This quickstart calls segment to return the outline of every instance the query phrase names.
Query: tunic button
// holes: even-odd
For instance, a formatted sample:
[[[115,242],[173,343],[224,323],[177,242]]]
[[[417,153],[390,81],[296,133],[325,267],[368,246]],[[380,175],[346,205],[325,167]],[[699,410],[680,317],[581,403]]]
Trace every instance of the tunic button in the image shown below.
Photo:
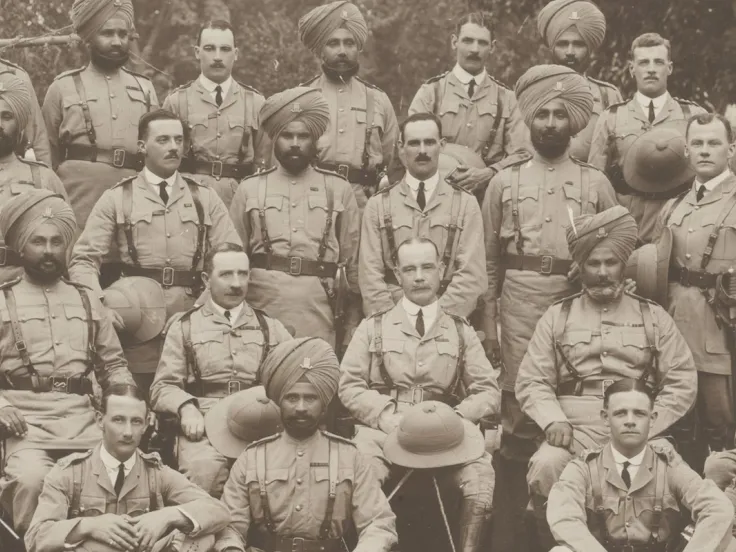
[[[60,341],[56,340],[58,341],[55,341],[55,345],[58,346],[60,345]]]
[[[296,184],[296,182],[297,181],[293,180],[292,179],[291,184]]]
[[[418,362],[418,366],[422,367],[423,366],[423,362]]]
[[[292,203],[292,207],[296,208],[297,206],[297,204],[296,203]]]
[[[693,231],[692,227],[691,229],[690,227],[688,230],[689,233],[692,233]]]
[[[550,195],[554,193],[554,189],[549,189],[548,191],[548,195],[549,193]]]
[[[301,478],[297,478],[296,483],[299,485],[301,485],[303,481]]]
[[[106,76],[106,79],[109,80],[112,78],[110,76]]]
[[[52,290],[49,289],[45,289],[45,292],[48,293]]]
[[[344,129],[339,129],[339,133],[344,133]]]
[[[626,527],[628,528],[630,525],[629,521],[628,523],[627,521],[625,524],[625,528]]]
[[[111,93],[110,96],[110,98],[115,98],[115,94],[113,93]]]
[[[219,111],[217,111],[217,115],[220,116],[221,114],[221,112]]]
[[[171,238],[171,234],[169,233],[166,234],[167,238]]]
[[[298,451],[296,456],[303,457],[304,453],[303,451]]]
[[[608,309],[607,308],[603,308],[603,312],[608,312]]]
[[[607,352],[605,351],[603,351],[602,354],[602,356],[607,356]]]
[[[117,115],[112,115],[112,119],[115,120],[117,119]]]
[[[472,123],[467,123],[466,126],[468,127],[472,127]]]
[[[338,90],[339,93],[343,93],[344,89],[341,88],[339,89]]]
[[[548,171],[553,171],[555,170],[554,167],[548,167]]]
[[[167,264],[171,263],[171,259],[169,258],[167,258],[166,261]]]
[[[167,208],[165,212],[168,213],[170,213],[170,209]]]
[[[55,319],[56,317],[53,313],[51,316],[52,319]]]
[[[300,511],[302,510],[302,506],[301,505],[297,505],[295,509],[297,510],[295,511]]]
[[[219,138],[223,135],[221,133],[217,133],[217,137]]]
[[[297,232],[297,228],[295,227],[293,228],[292,229],[293,232]]]
[[[344,108],[339,108],[339,112],[344,112]]]
[[[692,256],[692,255],[688,253],[688,254],[685,255],[686,259],[690,259]]]
[[[551,222],[551,218],[550,217],[546,217],[545,220],[547,222]]]

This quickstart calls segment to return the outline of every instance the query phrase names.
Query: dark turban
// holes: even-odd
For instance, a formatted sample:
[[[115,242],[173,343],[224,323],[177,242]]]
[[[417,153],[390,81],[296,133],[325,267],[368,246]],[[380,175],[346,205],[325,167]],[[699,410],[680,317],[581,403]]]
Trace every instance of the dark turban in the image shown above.
[[[314,8],[300,19],[298,23],[298,30],[300,39],[304,45],[316,55],[320,55],[323,48],[331,34],[339,28],[345,28],[355,37],[359,50],[363,47],[368,35],[367,25],[363,16],[358,8],[352,3],[345,1],[338,1]]]
[[[2,73],[0,76],[0,99],[4,100],[8,105],[18,121],[19,132],[26,128],[31,116],[31,91],[25,82],[14,75],[10,73]]]
[[[261,378],[266,391],[266,396],[279,406],[283,398],[294,385],[303,378],[314,386],[324,405],[328,405],[336,393],[340,376],[339,363],[332,347],[325,341],[319,338],[300,338],[281,343],[273,348],[261,365]]]
[[[542,106],[555,99],[562,100],[566,108],[570,122],[571,132],[574,136],[587,126],[593,109],[594,101],[593,95],[587,79],[568,67],[557,65],[537,65],[526,71],[516,83],[515,92],[519,108],[526,124],[530,127],[536,113]]]
[[[108,20],[114,16],[119,17],[127,21],[131,29],[134,24],[134,14],[132,0],[75,0],[70,15],[75,31],[82,39],[86,40],[93,36]]]
[[[262,126],[273,141],[289,123],[297,120],[304,122],[315,141],[325,133],[329,122],[329,106],[320,90],[307,87],[296,87],[276,94],[268,98],[262,107],[260,113],[260,121]]]
[[[21,251],[33,233],[44,223],[54,224],[60,231],[67,246],[72,242],[76,231],[76,223],[73,211],[61,196],[47,190],[35,189],[15,196],[0,208],[0,235],[4,236],[5,243],[12,249],[16,251]]]
[[[576,28],[578,32],[586,44],[590,52],[600,47],[605,36],[606,28],[606,22],[605,17],[598,7],[591,2],[579,0],[553,0],[539,12],[537,20],[539,33],[551,49],[561,35],[572,27]]]
[[[583,215],[575,218],[572,226],[567,227],[566,234],[569,249],[574,261],[580,265],[584,263],[596,247],[603,246],[609,247],[619,260],[625,264],[636,246],[637,241],[638,229],[634,218],[624,206],[616,206],[595,215]]]

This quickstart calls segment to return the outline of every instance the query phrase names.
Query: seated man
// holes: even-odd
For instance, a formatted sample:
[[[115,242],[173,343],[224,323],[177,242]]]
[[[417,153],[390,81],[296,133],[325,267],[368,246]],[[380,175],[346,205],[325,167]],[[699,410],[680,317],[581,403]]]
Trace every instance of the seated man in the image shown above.
[[[500,401],[500,394],[495,375],[475,332],[465,319],[449,314],[439,307],[437,293],[444,268],[435,245],[429,238],[410,238],[399,246],[395,275],[405,294],[399,303],[387,311],[378,313],[362,322],[348,348],[342,362],[339,392],[340,401],[360,424],[355,439],[360,450],[369,456],[380,481],[384,483],[388,478],[390,465],[384,456],[382,448],[386,435],[397,427],[405,412],[414,404],[428,400],[435,400],[451,404],[459,416],[473,422],[497,413]],[[485,522],[490,513],[494,484],[494,473],[488,454],[455,468],[448,468],[447,474],[463,492],[461,519],[463,537],[459,549],[465,552],[475,552],[479,549]]]
[[[573,260],[579,265],[583,291],[551,306],[539,321],[521,364],[516,385],[516,394],[522,410],[545,432],[545,440],[530,461],[527,479],[541,542],[553,546],[544,514],[550,488],[575,453],[604,444],[610,437],[598,414],[605,388],[616,380],[636,377],[656,391],[654,410],[659,414],[650,429],[649,438],[661,437],[692,408],[697,388],[696,369],[689,349],[671,317],[658,305],[624,291],[624,267],[636,244],[637,230],[634,219],[625,208],[617,206],[598,214],[577,217],[567,231],[567,238]]]
[[[250,272],[249,259],[240,245],[225,243],[209,250],[204,261],[202,279],[210,294],[205,303],[192,309],[173,321],[167,333],[163,350],[151,390],[151,404],[154,411],[179,417],[182,436],[178,439],[177,450],[179,469],[189,480],[219,499],[228,474],[228,460],[214,449],[206,436],[203,415],[220,399],[236,392],[256,385],[257,373],[261,362],[272,346],[292,338],[281,323],[252,308],[245,302]]]
[[[664,551],[677,541],[682,525],[681,507],[686,508],[694,518],[694,530],[686,546],[675,549],[685,552],[712,552],[732,549],[736,545],[731,536],[734,508],[712,481],[702,479],[670,449],[647,443],[652,428],[658,418],[652,391],[643,380],[626,378],[612,384],[605,389],[601,418],[610,432],[610,442],[605,446],[583,452],[580,458],[570,462],[549,494],[547,517],[553,536],[560,545],[553,552],[598,552],[631,550]]]
[[[224,528],[230,520],[230,514],[224,506],[177,472],[163,465],[157,454],[146,454],[137,449],[147,425],[148,407],[140,390],[136,386],[121,384],[112,386],[103,393],[100,411],[96,412],[96,422],[102,433],[102,443],[87,452],[73,454],[60,460],[45,479],[43,489],[25,541],[28,552],[56,552],[69,549],[84,552],[116,550],[164,550],[180,550],[182,541],[177,532],[186,534],[191,538],[200,538],[199,551],[204,552],[212,547],[215,538],[201,539]]]
[[[218,536],[216,551],[311,551],[340,552],[345,551],[343,537],[351,527],[357,531],[358,543],[353,552],[388,552],[397,542],[394,515],[374,475],[353,443],[320,430],[327,408],[337,389],[339,374],[338,360],[328,343],[318,338],[299,338],[275,346],[261,366],[262,380],[268,397],[280,406],[284,432],[253,443],[245,450],[234,464],[221,498],[234,517],[230,526]]]

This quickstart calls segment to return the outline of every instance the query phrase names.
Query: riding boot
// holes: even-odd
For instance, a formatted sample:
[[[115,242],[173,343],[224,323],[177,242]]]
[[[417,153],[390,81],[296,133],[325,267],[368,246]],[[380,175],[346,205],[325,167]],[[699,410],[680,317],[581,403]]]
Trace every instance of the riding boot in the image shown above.
[[[484,535],[490,519],[491,509],[481,502],[464,498],[461,510],[459,539],[459,546],[456,552],[480,552],[483,543]]]
[[[533,507],[534,516],[536,521],[537,537],[537,544],[540,551],[547,552],[555,546],[556,542],[552,534],[546,517],[547,498],[533,493],[531,495],[531,503]]]

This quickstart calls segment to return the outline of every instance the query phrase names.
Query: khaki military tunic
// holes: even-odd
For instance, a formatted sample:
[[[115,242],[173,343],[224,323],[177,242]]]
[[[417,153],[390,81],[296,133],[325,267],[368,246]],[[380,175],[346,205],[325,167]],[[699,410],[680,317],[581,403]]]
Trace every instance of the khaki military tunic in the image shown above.
[[[529,270],[504,269],[505,257],[514,255],[541,256],[570,260],[565,230],[569,223],[571,209],[573,218],[583,214],[595,214],[616,205],[615,193],[604,174],[565,155],[558,160],[547,160],[535,152],[533,159],[515,168],[507,168],[492,179],[482,206],[488,286],[484,299],[483,330],[487,339],[497,339],[497,322],[501,327],[500,341],[503,366],[500,382],[503,390],[513,391],[517,372],[537,323],[549,306],[557,300],[574,293],[578,285],[568,281],[566,274],[543,274]],[[518,235],[513,210],[512,188],[518,185]],[[500,313],[496,310],[500,298]]]
[[[450,281],[440,299],[440,306],[451,313],[466,317],[475,310],[478,300],[486,290],[487,282],[483,244],[479,238],[483,230],[480,210],[474,196],[445,182],[445,175],[440,171],[439,180],[432,196],[427,198],[424,210],[420,209],[405,179],[371,198],[366,207],[362,224],[359,272],[359,278],[364,312],[368,315],[389,309],[404,295],[392,271],[396,264],[395,251],[403,241],[413,237],[429,238],[434,242],[447,269],[444,278]],[[390,217],[394,246],[389,242],[390,236],[386,228]]]
[[[593,110],[589,121],[585,128],[572,138],[570,146],[570,155],[582,161],[588,161],[594,130],[598,120],[602,113],[612,104],[619,103],[623,101],[621,94],[617,87],[610,83],[592,78],[586,76],[592,92],[594,100]]]
[[[91,64],[86,67],[62,73],[52,83],[47,91],[42,110],[49,136],[53,166],[66,187],[81,231],[86,223],[94,205],[104,192],[122,179],[135,174],[135,168],[119,168],[106,163],[66,159],[64,152],[68,146],[95,146],[99,151],[125,150],[120,152],[119,159],[129,163],[137,151],[138,125],[141,115],[159,106],[153,83],[145,77],[122,69],[108,75],[101,72]],[[77,91],[77,79],[81,84]]]
[[[187,158],[211,164],[209,174],[185,174],[215,190],[226,205],[230,205],[239,182],[246,174],[230,178],[218,175],[223,165],[250,164],[252,169],[270,166],[271,144],[267,136],[260,130],[259,113],[265,98],[255,89],[232,80],[229,88],[219,108],[210,92],[203,87],[199,79],[179,88],[166,98],[162,107],[178,115],[189,126],[191,147]]]
[[[327,222],[328,206],[328,188],[332,190],[334,205],[323,261],[327,263],[345,264],[350,290],[357,294],[357,253],[360,227],[358,207],[352,188],[348,182],[334,173],[308,167],[301,175],[293,175],[277,164],[276,168],[245,180],[237,190],[230,211],[231,217],[250,257],[267,253],[263,227],[259,214],[262,208],[270,246],[274,256],[299,258],[315,261],[319,259],[319,251]],[[324,288],[318,276],[294,275],[284,272],[253,267],[251,262],[251,276],[246,300],[252,306],[262,310],[295,331],[295,337],[310,336],[320,337],[333,344],[335,340],[334,314]],[[334,289],[332,278],[325,278],[327,284]]]
[[[550,493],[547,516],[553,536],[561,546],[553,551],[592,552],[606,552],[600,540],[605,532],[610,540],[619,545],[629,544],[642,546],[650,542],[653,532],[655,507],[662,506],[661,521],[655,535],[656,542],[663,543],[677,537],[683,525],[683,513],[695,520],[695,530],[684,552],[710,552],[731,550],[732,540],[733,506],[712,481],[704,480],[677,456],[654,446],[647,446],[642,462],[628,489],[621,478],[609,444],[599,450],[587,452],[569,463]],[[596,511],[596,496],[599,492],[605,528],[600,526],[601,517]]]
[[[319,431],[306,439],[299,442],[285,433],[264,439],[249,446],[234,464],[221,501],[232,511],[232,523],[219,536],[216,549],[220,552],[228,548],[243,552],[253,544],[247,539],[254,534],[249,532],[252,526],[261,534],[267,531],[263,500],[259,494],[261,487],[259,479],[265,482],[270,513],[277,536],[318,539],[320,527],[325,517],[331,477],[336,480],[336,495],[328,538],[342,538],[347,528],[353,526],[357,529],[358,543],[354,552],[388,552],[397,542],[395,517],[385,496],[367,464],[352,442]],[[333,449],[338,453],[337,474],[330,472],[330,453]],[[265,454],[258,452],[265,447]],[[259,468],[263,475],[259,477]]]
[[[27,72],[13,63],[0,58],[0,74],[5,73],[10,73],[24,81],[30,91],[31,115],[30,119],[25,129],[25,137],[28,143],[28,147],[32,149],[36,160],[51,166],[51,158],[48,133],[46,127],[39,103],[34,90],[32,82]]]
[[[653,123],[649,123],[648,117],[635,98],[622,104],[615,104],[607,109],[599,118],[594,131],[588,159],[590,164],[610,174],[610,166],[622,167],[625,154],[636,138],[653,127],[664,125],[678,129],[684,136],[688,116],[704,113],[704,109],[694,103],[669,96]],[[646,244],[652,240],[658,214],[667,199],[651,199],[632,194],[630,189],[616,190],[619,203],[630,211],[635,218],[639,229],[639,239]]]
[[[120,494],[116,494],[105,465],[100,456],[101,445],[97,445],[93,450],[68,456],[59,461],[47,476],[31,526],[25,537],[25,542],[29,552],[60,552],[68,549],[68,545],[77,544],[84,550],[96,550],[94,540],[88,544],[68,542],[69,536],[83,517],[95,517],[107,514],[137,516],[153,510],[176,508],[188,519],[193,528],[187,535],[193,538],[213,534],[225,528],[230,519],[230,514],[222,503],[208,496],[204,491],[188,481],[183,475],[162,464],[158,455],[137,451],[135,464],[125,478]],[[80,485],[78,500],[79,512],[69,512],[73,500],[75,483]],[[163,542],[158,541],[152,550],[161,550]],[[162,541],[169,541],[173,535],[169,534],[163,537]],[[155,496],[156,504],[152,504],[151,495]]]

